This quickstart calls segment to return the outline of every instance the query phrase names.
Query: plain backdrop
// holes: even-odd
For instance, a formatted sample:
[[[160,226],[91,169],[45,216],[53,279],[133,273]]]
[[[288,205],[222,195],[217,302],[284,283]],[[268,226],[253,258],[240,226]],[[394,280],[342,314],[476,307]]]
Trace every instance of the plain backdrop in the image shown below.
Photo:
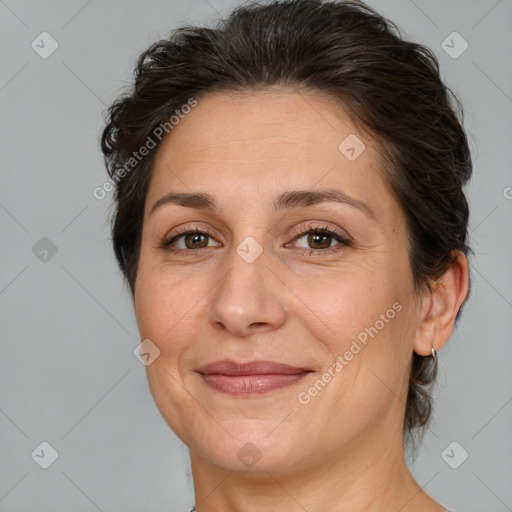
[[[152,400],[143,366],[132,352],[140,342],[129,295],[117,270],[109,238],[108,215],[111,195],[97,201],[92,191],[107,180],[98,143],[103,124],[102,113],[130,81],[138,55],[154,40],[166,37],[173,28],[183,24],[210,25],[240,2],[224,0],[157,1],[127,0],[74,0],[70,1],[0,0],[0,135],[1,175],[0,202],[1,246],[0,287],[1,324],[0,391],[0,511],[5,512],[182,512],[194,503],[187,450],[165,424]],[[444,80],[460,96],[465,108],[465,122],[474,158],[474,176],[467,191],[471,209],[470,240],[476,256],[470,260],[473,292],[451,340],[439,354],[440,371],[435,393],[434,420],[411,472],[429,494],[457,512],[504,512],[512,510],[512,334],[511,222],[512,218],[512,66],[512,2],[508,0],[376,0],[369,3],[398,24],[408,38],[431,47],[439,58]],[[467,457],[455,470],[448,464],[446,452],[459,461]]]

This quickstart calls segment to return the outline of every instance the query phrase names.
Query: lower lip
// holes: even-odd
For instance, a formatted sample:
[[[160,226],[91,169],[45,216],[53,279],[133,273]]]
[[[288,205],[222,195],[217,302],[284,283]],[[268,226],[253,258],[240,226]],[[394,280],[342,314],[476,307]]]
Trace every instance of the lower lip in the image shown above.
[[[275,374],[232,376],[221,374],[210,374],[208,375],[200,374],[204,381],[212,388],[230,395],[237,396],[249,396],[255,394],[261,394],[290,386],[304,378],[310,372],[303,372],[298,374]]]

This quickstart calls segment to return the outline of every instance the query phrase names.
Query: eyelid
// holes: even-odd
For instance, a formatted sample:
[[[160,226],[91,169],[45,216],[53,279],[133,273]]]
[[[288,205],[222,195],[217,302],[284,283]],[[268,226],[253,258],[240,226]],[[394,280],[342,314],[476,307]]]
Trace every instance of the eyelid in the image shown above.
[[[338,242],[335,246],[322,249],[312,249],[301,247],[297,247],[294,249],[300,253],[308,253],[308,256],[313,257],[311,256],[319,257],[326,256],[337,253],[348,247],[351,247],[353,243],[351,238],[340,234],[336,228],[331,228],[327,226],[311,226],[305,228],[295,236],[291,242],[284,246],[288,247],[295,242],[311,233],[315,233],[326,234]]]
[[[168,246],[174,241],[184,235],[191,233],[197,233],[205,235],[212,239],[218,235],[214,235],[207,229],[202,229],[198,226],[192,226],[187,225],[183,226],[180,226],[173,231],[172,235],[166,235],[160,240],[159,247],[164,249],[168,249]],[[175,250],[180,251],[180,248]],[[192,252],[192,250],[188,250],[190,251],[185,252]]]
[[[316,231],[324,231],[333,233],[341,239],[344,243],[348,244],[352,242],[352,237],[344,229],[343,232],[338,228],[334,226],[329,225],[324,221],[307,221],[305,225],[303,224],[296,227],[292,230],[292,234],[293,240],[306,234],[311,230]]]

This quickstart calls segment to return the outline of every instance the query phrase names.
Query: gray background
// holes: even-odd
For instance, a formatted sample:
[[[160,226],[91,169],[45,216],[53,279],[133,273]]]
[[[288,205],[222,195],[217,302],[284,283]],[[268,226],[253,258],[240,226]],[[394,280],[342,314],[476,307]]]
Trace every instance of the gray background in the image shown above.
[[[106,179],[98,144],[104,110],[129,81],[137,57],[149,44],[182,23],[210,24],[239,2],[222,0],[160,1],[95,0],[47,1],[0,0],[1,47],[0,88],[2,186],[0,190],[1,258],[0,276],[1,334],[0,408],[0,511],[78,511],[183,511],[194,502],[186,449],[165,424],[151,399],[143,366],[132,354],[139,341],[130,299],[115,264],[109,240],[107,218],[110,196],[100,201],[91,192]],[[440,59],[443,77],[463,100],[475,166],[474,177],[469,188],[471,242],[477,257],[472,259],[473,294],[449,344],[441,351],[435,417],[417,461],[410,469],[428,493],[458,512],[502,512],[512,510],[512,378],[511,374],[512,288],[510,223],[512,211],[511,135],[512,91],[512,0],[382,0],[369,3],[400,25],[407,37],[431,47]],[[42,59],[30,46],[43,30],[49,32],[60,46],[48,59]],[[452,469],[440,454],[455,440],[470,456],[458,469]],[[467,50],[455,60],[440,45],[455,30],[470,44]],[[58,451],[58,459],[46,470],[35,463],[50,455],[38,446],[45,440]],[[49,239],[58,251],[43,253],[48,244]],[[457,51],[462,41],[448,42]]]

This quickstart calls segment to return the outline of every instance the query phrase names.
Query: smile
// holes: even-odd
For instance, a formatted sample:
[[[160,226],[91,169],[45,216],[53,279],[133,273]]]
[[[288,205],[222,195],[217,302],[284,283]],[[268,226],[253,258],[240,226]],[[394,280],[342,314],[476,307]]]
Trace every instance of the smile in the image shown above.
[[[220,361],[203,366],[198,371],[204,382],[212,389],[234,396],[248,397],[252,395],[262,394],[290,386],[303,379],[312,370],[269,361],[256,361],[248,363],[237,363],[230,361]]]

